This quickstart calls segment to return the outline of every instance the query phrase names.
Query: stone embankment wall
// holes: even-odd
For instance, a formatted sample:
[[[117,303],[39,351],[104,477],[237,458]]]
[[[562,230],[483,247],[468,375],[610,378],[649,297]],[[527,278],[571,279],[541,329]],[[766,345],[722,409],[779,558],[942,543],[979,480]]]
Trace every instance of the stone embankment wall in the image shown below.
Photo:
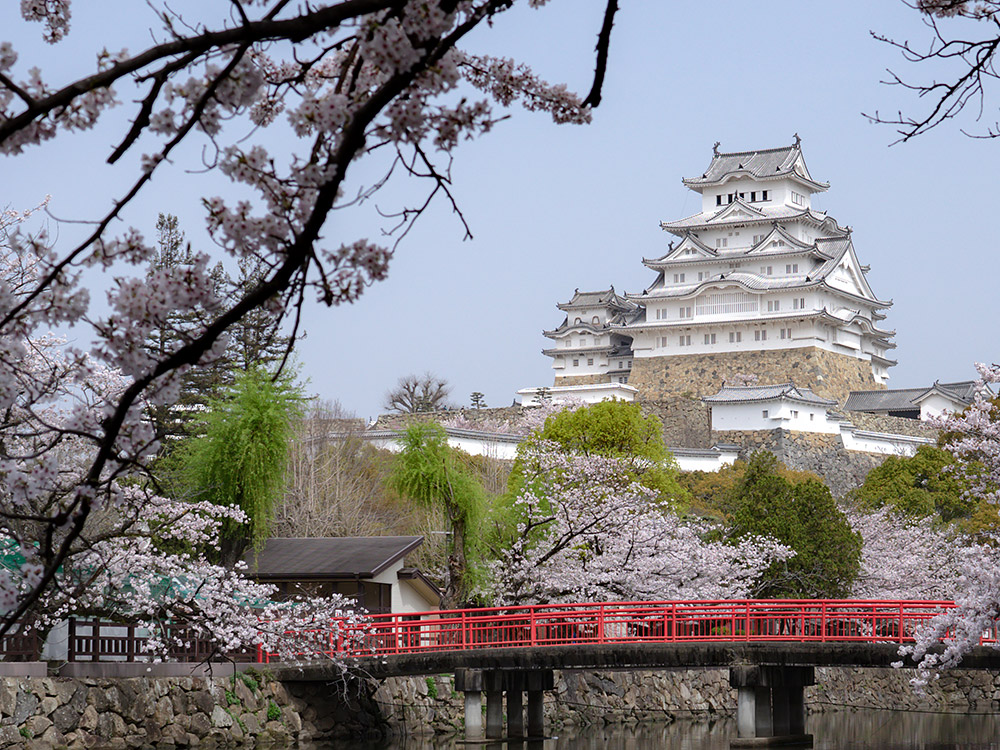
[[[870,362],[812,347],[798,349],[732,352],[712,354],[675,355],[667,357],[635,358],[628,384],[637,388],[644,399],[660,400],[680,395],[707,396],[717,393],[724,381],[738,374],[755,374],[763,385],[793,382],[798,386],[810,388],[818,394],[844,403],[850,391],[884,389],[886,385],[875,382]]]
[[[654,416],[661,420],[664,444],[669,447],[706,449],[712,447],[711,416],[710,408],[699,399],[691,397],[678,397],[659,401],[638,400],[642,413],[647,416]]]
[[[329,694],[317,699],[316,691],[334,694],[329,686],[286,686],[259,673],[232,678],[174,677],[88,678],[0,677],[0,748],[118,750],[154,747],[203,748],[287,745],[335,735],[339,731],[356,735],[366,729],[364,721],[377,722],[377,710],[370,702],[361,707],[344,703],[343,697],[336,698],[340,713],[324,709],[335,701]]]
[[[777,429],[765,431],[713,431],[713,440],[717,442],[730,443],[742,446],[741,457],[746,457],[759,450],[768,450],[790,469],[815,473],[823,479],[836,497],[841,497],[863,483],[868,473],[885,460],[886,455],[847,451],[840,436],[815,433],[794,432]]]
[[[736,711],[736,691],[730,687],[728,669],[646,672],[556,672],[556,690],[545,693],[546,728],[555,729],[568,725],[613,724],[655,720],[708,720]],[[953,670],[930,684],[922,695],[908,683],[915,674],[910,670],[838,668],[816,668],[817,685],[805,689],[807,711],[820,712],[866,708],[984,713],[1000,711],[1000,674],[976,670]],[[393,734],[449,734],[462,731],[463,695],[454,691],[450,674],[432,677],[393,678],[383,681],[373,698]]]

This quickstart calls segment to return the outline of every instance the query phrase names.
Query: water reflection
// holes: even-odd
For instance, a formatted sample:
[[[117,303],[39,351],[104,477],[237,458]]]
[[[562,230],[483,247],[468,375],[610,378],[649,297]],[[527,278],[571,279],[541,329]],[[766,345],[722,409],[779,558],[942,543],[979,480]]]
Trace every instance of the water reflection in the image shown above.
[[[820,750],[1000,750],[1000,715],[970,715],[859,710],[810,715],[807,720],[806,731],[814,735],[814,748]],[[660,747],[675,750],[730,750],[729,740],[736,735],[735,722],[726,717],[713,722],[679,722],[671,724],[649,723],[631,726],[565,728],[558,736],[541,742],[466,744],[459,738],[412,737],[377,742],[351,740],[315,747],[316,750],[453,750],[475,748],[490,750],[647,750]]]

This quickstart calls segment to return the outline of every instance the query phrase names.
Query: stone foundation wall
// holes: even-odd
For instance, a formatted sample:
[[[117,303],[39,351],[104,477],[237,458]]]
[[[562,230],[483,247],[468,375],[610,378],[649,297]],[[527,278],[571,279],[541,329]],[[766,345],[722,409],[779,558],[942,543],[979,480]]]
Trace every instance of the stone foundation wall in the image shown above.
[[[643,414],[647,416],[656,416],[662,423],[664,444],[669,447],[698,448],[709,448],[713,445],[711,431],[711,412],[708,406],[696,398],[677,397],[672,399],[660,401],[650,401],[642,399],[638,401]]]
[[[86,678],[0,677],[0,748],[113,750],[150,747],[249,747],[267,745],[282,746],[319,739],[336,734],[335,728],[325,725],[316,709],[307,698],[291,694],[282,683],[268,679],[264,674],[249,672],[234,678],[172,677]],[[353,712],[352,724],[343,720],[339,728],[357,732],[365,714],[371,722],[378,712],[369,704],[365,712]]]
[[[639,389],[640,398],[659,400],[678,395],[707,396],[716,393],[726,379],[738,374],[757,374],[760,384],[774,384],[793,382],[797,385],[811,388],[816,393],[843,403],[851,390],[885,389],[873,379],[871,363],[814,347],[800,349],[729,352],[644,358],[635,357],[628,384]]]
[[[809,471],[820,476],[829,487],[835,497],[841,497],[862,484],[870,471],[885,460],[886,455],[848,451],[839,435],[797,432],[777,429],[766,431],[712,431],[713,442],[733,443],[742,446],[741,457],[745,458],[759,450],[768,450],[790,469],[801,471]]]
[[[546,730],[572,726],[628,723],[657,720],[710,720],[736,712],[736,691],[730,687],[728,669],[621,672],[555,671],[555,690],[545,694]],[[823,712],[861,708],[940,711],[963,713],[1000,710],[1000,674],[977,670],[952,670],[928,686],[925,694],[917,693],[909,682],[915,673],[911,670],[841,668],[816,668],[816,685],[804,689],[807,712]],[[392,734],[453,734],[462,730],[463,696],[453,690],[452,676],[393,678],[383,681],[375,694],[375,701]]]

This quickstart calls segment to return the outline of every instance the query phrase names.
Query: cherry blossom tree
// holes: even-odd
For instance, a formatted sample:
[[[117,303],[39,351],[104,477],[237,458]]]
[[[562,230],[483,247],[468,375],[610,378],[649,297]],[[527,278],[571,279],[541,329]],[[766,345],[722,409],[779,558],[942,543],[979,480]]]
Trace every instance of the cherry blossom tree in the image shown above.
[[[952,600],[958,592],[962,571],[955,550],[963,542],[955,530],[931,517],[915,518],[886,507],[869,512],[853,510],[846,513],[852,528],[861,535],[863,541],[860,572],[855,580],[851,596],[864,599]]]
[[[396,174],[420,179],[426,191],[397,213],[396,242],[437,195],[459,211],[449,177],[450,156],[459,142],[488,132],[498,120],[493,103],[546,112],[558,123],[587,123],[600,99],[617,0],[609,0],[598,37],[594,85],[583,100],[562,86],[549,85],[514,60],[463,53],[462,39],[516,4],[515,0],[323,0],[308,4],[277,0],[234,0],[223,5],[203,4],[183,18],[167,2],[148,2],[154,43],[134,53],[97,51],[95,70],[74,81],[54,83],[6,42],[0,43],[0,152],[10,158],[69,133],[95,128],[126,91],[132,117],[106,159],[118,170],[141,164],[123,191],[70,247],[50,233],[9,225],[1,238],[5,265],[0,282],[0,400],[8,418],[0,427],[0,486],[12,541],[31,553],[31,565],[4,582],[2,635],[58,579],[58,571],[85,537],[92,515],[117,503],[122,481],[140,473],[157,441],[142,412],[176,402],[183,373],[224,355],[227,330],[257,308],[288,318],[294,335],[302,302],[308,294],[331,306],[356,301],[368,285],[385,277],[393,249],[359,237],[329,237],[331,213],[368,198]],[[199,170],[222,174],[246,200],[205,196],[206,228],[217,245],[239,262],[250,258],[264,273],[236,300],[221,300],[213,288],[209,255],[194,252],[189,262],[145,273],[156,250],[137,229],[113,229],[156,174],[172,170]],[[41,24],[46,41],[56,44],[70,32],[71,0],[21,3],[23,18]],[[56,326],[90,327],[91,350],[65,345],[50,367],[29,363],[30,352]],[[142,343],[173,314],[198,308],[207,318],[168,351],[153,355]],[[387,172],[357,195],[347,195],[344,185],[351,166],[371,154],[389,154]],[[107,314],[93,314],[83,274],[116,273],[107,293]],[[87,403],[78,400],[93,378],[115,371],[122,384]],[[294,144],[286,156],[270,155],[264,143]],[[33,524],[31,536],[21,536],[19,522]],[[58,421],[46,418],[52,408],[61,411]],[[535,8],[546,0],[524,0]]]
[[[901,650],[925,669],[956,666],[970,649],[978,644],[982,634],[994,630],[1000,617],[1000,539],[994,538],[979,544],[952,545],[953,564],[959,571],[955,599],[956,607],[939,615],[917,633],[915,645]],[[946,415],[935,422],[946,433],[948,449],[958,458],[957,467],[969,492],[995,503],[1000,501],[1000,411],[987,387],[1000,382],[1000,365],[977,364],[981,387],[972,404],[962,412]]]
[[[766,538],[745,538],[732,545],[706,539],[711,529],[707,524],[680,520],[653,491],[634,479],[624,458],[598,455],[583,455],[562,451],[555,444],[539,442],[525,458],[526,477],[513,507],[517,518],[514,540],[498,550],[499,558],[492,566],[496,598],[502,603],[541,603],[592,599],[619,600],[719,599],[748,597],[758,576],[774,561],[787,559],[793,552]]]

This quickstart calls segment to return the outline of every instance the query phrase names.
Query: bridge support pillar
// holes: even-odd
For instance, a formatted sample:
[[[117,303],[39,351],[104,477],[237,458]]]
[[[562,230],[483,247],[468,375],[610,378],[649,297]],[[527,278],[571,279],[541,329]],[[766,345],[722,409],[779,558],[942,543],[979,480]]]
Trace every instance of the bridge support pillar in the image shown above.
[[[455,690],[464,693],[464,712],[465,736],[467,740],[480,740],[483,735],[482,701],[483,679],[482,669],[463,669],[455,670]]]
[[[523,702],[524,678],[524,672],[508,672],[507,677],[506,694],[506,705],[508,737],[513,738],[524,738],[525,732]]]
[[[554,690],[554,672],[550,670],[533,670],[525,673],[525,685],[527,692],[527,704],[528,736],[536,740],[545,736],[543,699],[545,690]]]
[[[811,745],[812,737],[804,733],[804,711],[803,686],[815,684],[813,667],[789,666],[741,666],[730,668],[730,685],[738,690],[737,721],[738,737],[730,743],[735,747],[798,743]]]

